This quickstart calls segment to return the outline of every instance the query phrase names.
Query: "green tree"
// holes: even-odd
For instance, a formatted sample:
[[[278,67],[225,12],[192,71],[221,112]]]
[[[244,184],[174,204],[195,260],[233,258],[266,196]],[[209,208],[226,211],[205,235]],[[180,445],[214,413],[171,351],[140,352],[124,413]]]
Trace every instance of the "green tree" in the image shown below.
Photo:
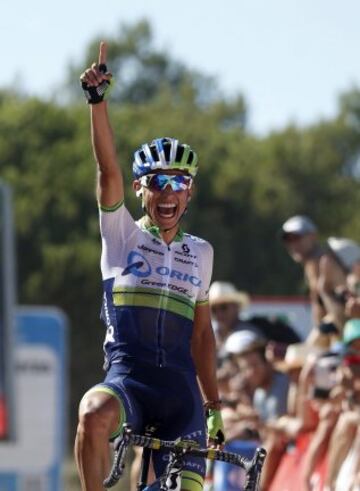
[[[174,59],[165,51],[157,49],[154,45],[154,37],[149,21],[143,20],[131,25],[125,24],[121,25],[118,34],[113,37],[103,36],[108,45],[108,65],[116,81],[116,85],[112,90],[112,101],[139,105],[149,102],[164,92],[168,92],[173,100],[180,104],[190,95],[195,106],[199,107],[208,106],[215,102],[219,102],[218,111],[222,111],[224,115],[224,124],[244,126],[246,121],[246,108],[244,100],[240,95],[236,97],[236,104],[234,101],[226,102],[214,78],[206,76],[195,70],[188,68],[185,64]],[[79,74],[88,66],[97,60],[99,43],[102,39],[99,37],[90,43],[86,50],[85,59],[80,66],[70,66],[67,88],[71,100],[78,99],[79,95],[78,84]]]
[[[136,218],[142,213],[131,187],[132,152],[142,143],[158,136],[176,136],[192,145],[199,155],[200,169],[190,213],[183,219],[186,230],[210,240],[215,250],[214,279],[229,280],[253,294],[291,294],[304,292],[301,268],[290,260],[279,241],[278,232],[284,220],[293,214],[306,213],[316,221],[324,238],[330,235],[344,235],[360,241],[360,227],[356,212],[360,204],[358,164],[360,147],[359,128],[354,122],[359,117],[360,91],[352,90],[340,97],[338,114],[334,119],[303,128],[292,126],[261,138],[246,132],[245,104],[241,96],[230,99],[216,92],[216,97],[201,94],[191,70],[180,66],[177,78],[168,77],[169,66],[178,64],[165,54],[166,64],[149,55],[157,51],[151,47],[152,36],[145,23],[121,32],[114,44],[111,66],[115,68],[118,89],[111,112],[118,154],[125,174],[127,206]],[[88,109],[79,90],[77,72],[73,82],[76,94],[71,103],[62,105],[0,92],[0,160],[1,178],[13,185],[16,214],[19,299],[21,303],[54,304],[64,309],[71,321],[72,436],[76,417],[76,408],[82,393],[101,377],[102,342],[104,330],[99,318],[101,295],[101,283],[99,263],[100,245],[95,197],[95,166],[90,145]],[[150,69],[150,59],[155,64],[152,88],[137,90],[142,77],[123,81],[126,54]],[[94,55],[95,40],[80,71]]]

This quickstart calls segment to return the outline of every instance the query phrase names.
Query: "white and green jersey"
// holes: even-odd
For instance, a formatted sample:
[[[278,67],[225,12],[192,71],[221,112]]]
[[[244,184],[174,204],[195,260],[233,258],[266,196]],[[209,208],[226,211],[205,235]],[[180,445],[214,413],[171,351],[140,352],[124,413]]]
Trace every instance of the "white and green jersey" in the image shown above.
[[[209,243],[192,235],[179,231],[173,242],[169,245],[163,241],[156,227],[146,228],[143,219],[135,222],[124,205],[120,204],[112,209],[101,207],[100,212],[100,227],[102,239],[101,267],[104,291],[101,317],[105,322],[107,329],[104,348],[107,364],[134,359],[157,366],[189,370],[194,370],[190,349],[195,307],[200,304],[208,302],[208,291],[211,278],[213,259],[213,249]]]

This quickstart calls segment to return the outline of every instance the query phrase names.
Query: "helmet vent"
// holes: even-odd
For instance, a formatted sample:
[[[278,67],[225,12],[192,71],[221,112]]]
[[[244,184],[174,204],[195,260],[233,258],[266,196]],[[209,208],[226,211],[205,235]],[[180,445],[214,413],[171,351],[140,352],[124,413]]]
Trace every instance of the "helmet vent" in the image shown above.
[[[184,147],[181,145],[179,145],[177,150],[176,161],[177,162],[181,162],[182,160],[182,159],[184,152]]]
[[[158,153],[155,146],[151,145],[150,148],[151,154],[154,161],[154,162],[158,162],[159,158]]]
[[[140,150],[139,153],[140,158],[143,163],[147,162],[146,161],[146,157],[145,154],[143,150]]]
[[[169,142],[165,142],[163,145],[165,157],[166,161],[169,162],[170,160],[171,143]]]

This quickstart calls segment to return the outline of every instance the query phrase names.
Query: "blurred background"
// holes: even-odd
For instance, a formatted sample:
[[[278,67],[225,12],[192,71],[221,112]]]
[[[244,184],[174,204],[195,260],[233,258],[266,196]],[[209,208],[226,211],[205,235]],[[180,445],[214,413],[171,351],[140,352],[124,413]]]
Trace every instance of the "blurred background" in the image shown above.
[[[0,41],[4,53],[0,81],[0,180],[11,189],[14,232],[16,304],[59,308],[64,332],[61,375],[66,378],[63,395],[64,413],[67,490],[78,491],[77,479],[73,475],[71,454],[79,400],[84,392],[102,377],[102,344],[104,332],[99,317],[101,299],[100,250],[97,210],[94,194],[95,170],[89,138],[89,114],[78,81],[80,73],[97,58],[99,40],[108,41],[108,65],[117,80],[111,96],[111,113],[119,156],[126,177],[128,206],[136,218],[141,212],[131,189],[132,152],[142,143],[159,136],[175,136],[191,145],[199,154],[200,172],[190,212],[185,219],[185,229],[210,241],[215,249],[214,279],[228,280],[252,295],[306,295],[302,271],[285,252],[279,236],[282,223],[291,215],[306,214],[315,221],[323,238],[330,235],[345,236],[360,242],[360,223],[356,209],[360,210],[360,66],[358,62],[360,4],[354,0],[338,3],[285,0],[246,2],[242,0],[164,2],[160,0],[89,2],[64,1],[59,4],[36,0],[30,3],[5,2],[0,21]],[[11,347],[2,335],[2,357]],[[4,434],[4,447],[19,433]],[[41,489],[30,482],[24,490]],[[4,277],[3,290],[10,279]]]

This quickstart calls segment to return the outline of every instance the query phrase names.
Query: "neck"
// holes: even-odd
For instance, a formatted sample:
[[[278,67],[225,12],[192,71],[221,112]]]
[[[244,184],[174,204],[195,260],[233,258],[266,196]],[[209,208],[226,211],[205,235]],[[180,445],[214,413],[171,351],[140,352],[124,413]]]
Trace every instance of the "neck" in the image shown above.
[[[231,333],[232,333],[235,327],[236,323],[231,324],[231,325],[218,322],[218,333],[220,338],[224,339]]]
[[[176,226],[168,230],[160,230],[160,234],[163,240],[166,244],[170,244],[174,239],[177,234],[179,229],[179,225],[177,224]]]
[[[273,374],[273,370],[270,365],[269,368],[269,370],[267,371],[262,384],[261,383],[261,387],[265,390],[269,389],[271,385],[272,381]]]
[[[320,257],[322,255],[323,249],[319,243],[315,243],[311,249],[304,257],[304,261],[302,262],[305,262],[312,259],[316,259]]]
[[[143,223],[146,228],[150,229],[154,232],[161,237],[161,238],[166,244],[170,244],[174,239],[178,233],[180,228],[179,222],[177,223],[172,227],[168,229],[163,229],[161,228],[153,222],[149,216],[150,215],[145,215],[143,219]]]

